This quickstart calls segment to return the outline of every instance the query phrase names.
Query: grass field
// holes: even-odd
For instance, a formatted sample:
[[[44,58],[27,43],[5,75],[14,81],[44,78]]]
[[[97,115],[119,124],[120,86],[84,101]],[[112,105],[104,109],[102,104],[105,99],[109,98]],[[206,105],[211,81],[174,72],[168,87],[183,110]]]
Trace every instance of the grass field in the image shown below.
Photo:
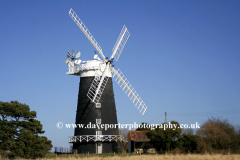
[[[44,158],[45,160],[49,159],[50,160],[56,159],[54,160],[75,160],[79,159],[84,160],[240,160],[240,156],[239,154],[227,155],[215,154],[217,155],[210,155],[206,154],[206,155],[197,154],[173,155],[136,155],[126,156],[122,156],[114,155],[116,156],[111,155],[107,156],[108,155],[89,155],[89,158],[87,154],[85,155],[57,155],[57,157],[52,155],[48,158]]]

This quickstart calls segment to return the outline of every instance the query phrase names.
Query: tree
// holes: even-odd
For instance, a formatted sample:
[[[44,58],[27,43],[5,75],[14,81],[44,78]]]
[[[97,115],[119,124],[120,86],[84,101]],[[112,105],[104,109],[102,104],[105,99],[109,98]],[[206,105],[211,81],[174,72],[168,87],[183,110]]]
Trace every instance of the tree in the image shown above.
[[[118,145],[119,152],[123,154],[125,154],[128,148],[128,141],[126,140],[129,140],[128,137],[129,130],[126,128],[121,128],[123,129],[118,129],[119,134],[122,138],[122,139],[117,141]]]
[[[164,123],[156,127],[155,128],[154,130],[150,130],[147,134],[148,138],[150,138],[154,148],[161,151],[169,151],[177,147],[177,141],[181,134],[181,129],[178,122],[174,121],[171,121],[170,124],[175,125],[176,125],[176,127],[175,129],[171,128],[168,128],[164,129]]]
[[[194,152],[197,150],[197,142],[199,137],[196,135],[191,134],[187,134],[183,133],[184,134],[180,137],[179,138],[177,141],[177,146],[181,151],[181,152],[185,153]]]
[[[2,157],[7,157],[12,158],[16,157],[31,158],[43,157],[52,147],[51,141],[43,136],[41,137],[37,134],[43,134],[42,125],[40,121],[36,120],[36,111],[30,111],[29,105],[19,103],[18,101],[4,102],[0,102],[0,153]]]
[[[198,142],[198,151],[201,152],[206,152],[204,151],[210,152],[213,150],[227,150],[231,148],[231,149],[235,150],[239,149],[240,145],[239,144],[239,134],[237,129],[226,120],[222,120],[214,118],[211,118],[206,121],[197,132],[197,134],[200,138],[200,140]]]

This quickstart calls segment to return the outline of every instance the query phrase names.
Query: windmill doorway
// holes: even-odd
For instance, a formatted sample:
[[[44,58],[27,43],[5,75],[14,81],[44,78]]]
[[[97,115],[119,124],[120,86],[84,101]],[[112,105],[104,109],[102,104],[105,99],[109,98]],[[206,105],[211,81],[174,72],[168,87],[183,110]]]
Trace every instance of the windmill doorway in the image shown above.
[[[97,144],[96,149],[97,153],[96,151],[97,154],[102,154],[102,142],[97,142],[99,143],[95,143]]]

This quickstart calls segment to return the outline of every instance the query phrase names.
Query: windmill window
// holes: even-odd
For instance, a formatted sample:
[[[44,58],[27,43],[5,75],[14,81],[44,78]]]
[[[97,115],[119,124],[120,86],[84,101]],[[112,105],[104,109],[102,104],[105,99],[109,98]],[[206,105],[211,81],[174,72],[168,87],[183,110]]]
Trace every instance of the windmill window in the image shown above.
[[[96,119],[96,124],[101,124],[101,119]]]
[[[96,103],[96,108],[101,108],[101,103]]]

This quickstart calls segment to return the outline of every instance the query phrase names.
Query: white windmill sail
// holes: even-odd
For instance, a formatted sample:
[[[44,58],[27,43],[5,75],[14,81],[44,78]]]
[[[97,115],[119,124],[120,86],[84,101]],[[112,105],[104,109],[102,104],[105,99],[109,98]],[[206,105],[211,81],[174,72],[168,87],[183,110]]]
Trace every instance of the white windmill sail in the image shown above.
[[[109,66],[107,65],[105,68],[104,73],[103,71],[102,75],[98,74],[98,72],[95,72],[95,76],[93,81],[91,85],[89,90],[88,91],[87,95],[90,100],[95,103],[98,103],[104,90],[108,80],[108,78],[107,74]]]
[[[86,36],[98,52],[102,57],[104,60],[105,62],[106,60],[106,59],[104,55],[103,54],[102,50],[100,46],[90,32],[81,20],[73,10],[72,7],[69,12],[70,17],[71,17],[78,26]]]
[[[116,71],[113,67],[111,67],[111,71],[112,71],[114,75],[113,76],[114,79],[118,84],[133,103],[135,105],[142,115],[144,115],[145,111],[146,111],[147,107],[143,101],[132,86],[131,85],[127,79],[120,70]]]
[[[115,46],[114,46],[112,51],[113,51],[112,55],[110,59],[111,61],[113,57],[117,62],[118,60],[118,59],[128,39],[130,35],[129,31],[128,31],[126,26],[124,25],[120,34],[117,41],[116,40]]]

